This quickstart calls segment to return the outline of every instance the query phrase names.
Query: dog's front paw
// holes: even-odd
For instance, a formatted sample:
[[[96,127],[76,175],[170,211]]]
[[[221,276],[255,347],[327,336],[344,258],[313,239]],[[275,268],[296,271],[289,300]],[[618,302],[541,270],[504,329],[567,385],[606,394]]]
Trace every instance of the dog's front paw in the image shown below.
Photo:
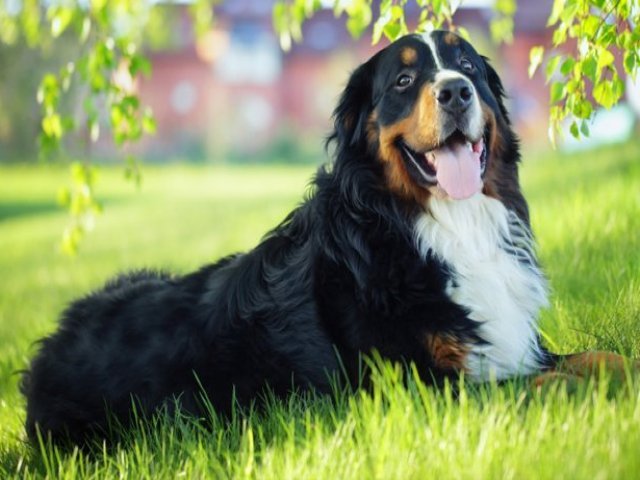
[[[530,385],[535,391],[544,391],[557,385],[562,385],[569,393],[577,391],[585,382],[585,379],[580,376],[553,370],[551,371],[547,371],[532,378]]]
[[[603,351],[591,351],[563,356],[558,361],[555,371],[583,377],[595,375],[602,371],[609,374],[615,379],[622,380],[626,379],[628,375],[633,375],[640,374],[640,361],[630,359],[619,354]]]

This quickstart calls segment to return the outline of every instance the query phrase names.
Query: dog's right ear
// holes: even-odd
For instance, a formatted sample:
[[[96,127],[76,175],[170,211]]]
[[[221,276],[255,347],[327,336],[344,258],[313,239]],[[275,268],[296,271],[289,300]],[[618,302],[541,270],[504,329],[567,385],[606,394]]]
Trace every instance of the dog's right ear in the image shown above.
[[[327,140],[327,146],[335,140],[338,150],[346,148],[356,148],[366,142],[366,127],[369,116],[373,109],[373,58],[357,68],[352,74],[333,113],[334,125],[334,130]]]

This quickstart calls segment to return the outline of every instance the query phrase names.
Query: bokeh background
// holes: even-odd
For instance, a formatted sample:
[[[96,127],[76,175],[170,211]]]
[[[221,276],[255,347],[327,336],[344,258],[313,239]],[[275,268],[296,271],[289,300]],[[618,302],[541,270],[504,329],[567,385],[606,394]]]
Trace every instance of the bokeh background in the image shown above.
[[[151,107],[157,119],[157,134],[144,139],[130,151],[149,162],[271,162],[316,163],[323,159],[322,138],[329,132],[331,111],[350,71],[385,44],[371,45],[369,32],[357,41],[349,37],[343,18],[335,18],[331,9],[323,10],[303,26],[304,40],[287,52],[282,51],[272,25],[272,0],[225,0],[215,8],[216,19],[212,30],[196,39],[188,2],[166,4],[161,15],[152,10],[146,51],[152,63],[152,75],[133,80],[124,67],[117,75],[119,84],[139,94],[143,103]],[[528,78],[529,50],[534,45],[550,46],[552,31],[545,26],[553,0],[522,0],[518,2],[513,43],[498,46],[489,41],[488,26],[492,13],[490,0],[467,0],[455,14],[455,23],[467,28],[478,51],[490,57],[505,83],[509,96],[509,105],[516,127],[528,149],[548,149],[548,93],[541,70],[532,79]],[[28,160],[37,157],[37,137],[40,119],[35,93],[42,74],[49,70],[57,70],[78,50],[71,38],[68,43],[58,41],[55,48],[33,51],[23,44],[0,47],[0,161]],[[637,115],[630,106],[635,101],[631,99],[610,112],[601,112],[596,120],[607,126],[605,135],[600,128],[591,128],[592,138],[579,143],[568,140],[560,145],[566,149],[590,148],[602,143],[623,141],[631,136]],[[82,132],[66,140],[66,149],[71,155],[103,161],[122,159],[123,153],[114,146],[109,135],[101,135],[97,143],[89,142],[89,132]],[[65,99],[79,124],[83,123],[82,99],[86,94],[85,87],[76,87]],[[410,23],[413,7],[417,19],[418,6],[409,1],[407,17]],[[637,97],[640,89],[630,83],[627,90]],[[101,125],[107,129],[106,114]]]

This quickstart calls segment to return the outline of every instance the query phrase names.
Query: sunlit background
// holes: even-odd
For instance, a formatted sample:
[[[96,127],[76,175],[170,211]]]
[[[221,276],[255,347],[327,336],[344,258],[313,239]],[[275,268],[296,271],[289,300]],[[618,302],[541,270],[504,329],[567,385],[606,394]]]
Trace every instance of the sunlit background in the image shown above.
[[[272,25],[272,0],[226,0],[216,7],[214,28],[196,40],[187,2],[163,6],[161,15],[150,19],[150,38],[145,48],[152,65],[152,75],[134,81],[123,67],[117,75],[118,84],[138,93],[144,104],[150,106],[157,119],[157,135],[145,138],[130,151],[151,162],[179,161],[206,162],[269,162],[316,163],[323,158],[322,139],[329,132],[331,111],[350,71],[383,45],[372,46],[370,32],[357,41],[349,37],[342,18],[336,18],[330,9],[323,10],[304,26],[304,40],[286,53],[281,49]],[[550,45],[552,31],[545,27],[552,0],[526,0],[518,2],[513,43],[497,46],[488,37],[492,0],[464,1],[455,16],[455,23],[467,28],[478,51],[488,56],[504,80],[509,97],[509,107],[517,129],[528,149],[548,148],[548,93],[542,72],[538,72],[531,80],[528,76],[529,50],[534,45]],[[31,52],[24,46],[0,47],[0,160],[23,160],[35,157],[39,117],[35,94],[41,74],[48,70],[57,70],[74,52],[75,45],[62,43],[55,51]],[[637,115],[630,106],[635,101],[631,98],[611,112],[598,113],[596,120],[608,128],[591,128],[591,139],[577,143],[568,139],[560,146],[566,149],[589,148],[601,143],[622,141],[631,136]],[[120,158],[122,154],[104,133],[94,144],[86,132],[67,139],[67,149],[73,154],[98,160]],[[82,97],[88,92],[76,87],[67,99],[79,124],[83,121]],[[628,82],[628,94],[635,97],[636,112],[640,111],[637,87]],[[409,1],[408,18],[411,22],[411,4],[417,19],[418,7]],[[106,114],[102,123],[103,132],[107,127]]]

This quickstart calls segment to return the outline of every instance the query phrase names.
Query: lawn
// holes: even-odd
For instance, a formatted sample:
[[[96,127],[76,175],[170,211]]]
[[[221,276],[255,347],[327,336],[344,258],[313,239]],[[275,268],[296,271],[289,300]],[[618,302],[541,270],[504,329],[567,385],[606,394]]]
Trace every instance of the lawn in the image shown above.
[[[128,442],[108,451],[60,452],[49,447],[30,449],[23,441],[24,402],[17,390],[18,372],[34,352],[33,341],[55,328],[56,315],[69,300],[99,285],[117,270],[151,266],[185,272],[233,251],[250,248],[299,201],[313,172],[312,167],[147,167],[141,192],[123,181],[120,169],[102,169],[99,191],[106,211],[82,245],[79,257],[70,258],[57,253],[56,243],[67,219],[54,203],[56,188],[66,182],[66,172],[56,167],[0,167],[0,477],[99,478],[382,478],[554,478],[640,478],[640,380],[613,389],[603,377],[569,393],[559,384],[540,394],[532,392],[522,380],[500,385],[464,385],[456,399],[449,389],[434,391],[413,380],[401,381],[402,371],[382,365],[373,393],[337,394],[335,398],[294,398],[284,403],[273,402],[266,414],[249,413],[205,431],[188,419],[160,419],[156,425],[137,428]],[[608,149],[565,157],[555,153],[527,159],[521,173],[542,260],[552,287],[552,306],[543,314],[541,326],[546,343],[557,352],[602,348],[640,357],[640,141]]]

